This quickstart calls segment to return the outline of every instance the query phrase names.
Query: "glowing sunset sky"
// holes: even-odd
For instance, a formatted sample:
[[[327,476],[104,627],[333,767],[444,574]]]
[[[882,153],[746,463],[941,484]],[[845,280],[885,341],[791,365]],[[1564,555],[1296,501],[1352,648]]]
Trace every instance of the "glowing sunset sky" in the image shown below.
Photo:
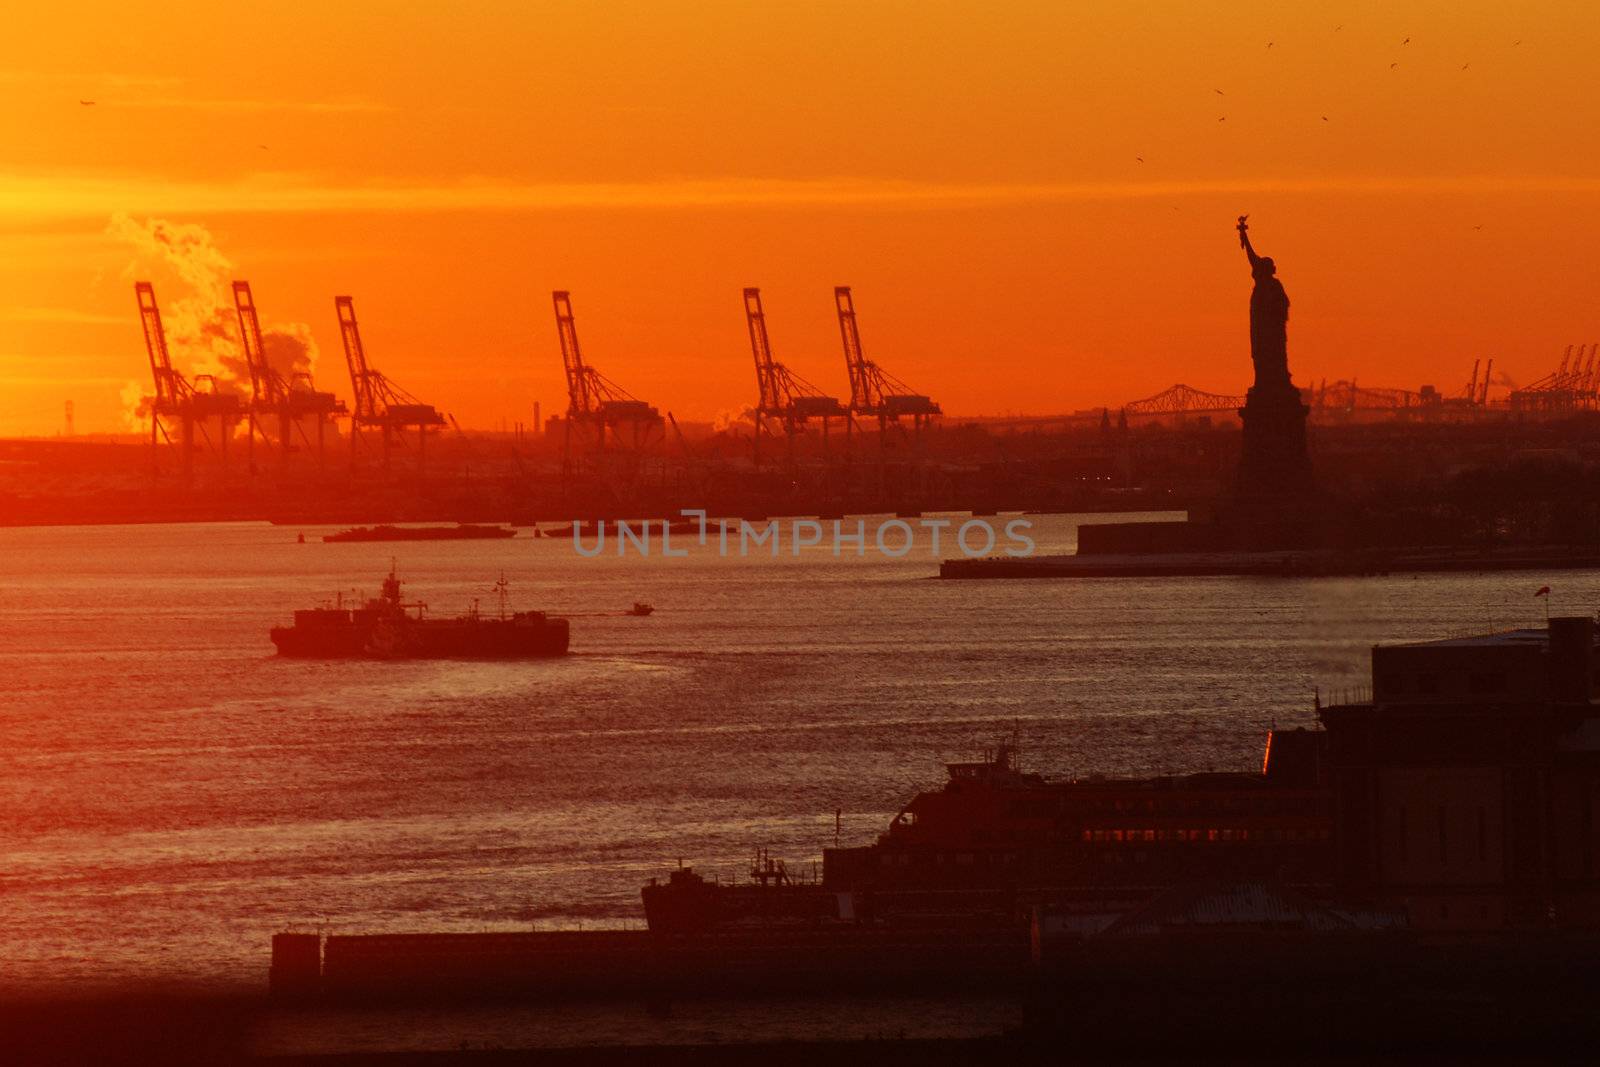
[[[761,285],[777,357],[832,394],[847,392],[830,287],[853,285],[867,354],[954,413],[1055,412],[1136,399],[1178,381],[1226,393],[1246,385],[1248,273],[1231,228],[1248,211],[1259,251],[1275,257],[1293,303],[1289,354],[1297,382],[1356,377],[1364,384],[1460,390],[1479,355],[1524,383],[1552,368],[1564,344],[1600,340],[1600,142],[1592,129],[1600,107],[1600,14],[1587,2],[1289,3],[849,2],[761,3],[593,0],[573,3],[59,3],[12,7],[0,46],[0,433],[55,433],[72,398],[79,431],[122,429],[128,383],[149,388],[131,281],[149,276],[165,308],[193,294],[188,281],[126,236],[156,218],[209,235],[218,269],[251,281],[266,324],[308,326],[320,347],[319,384],[348,397],[331,298],[354,294],[373,363],[470,427],[565,406],[549,290],[571,289],[585,353],[609,377],[683,420],[746,409],[755,394],[739,289]]]

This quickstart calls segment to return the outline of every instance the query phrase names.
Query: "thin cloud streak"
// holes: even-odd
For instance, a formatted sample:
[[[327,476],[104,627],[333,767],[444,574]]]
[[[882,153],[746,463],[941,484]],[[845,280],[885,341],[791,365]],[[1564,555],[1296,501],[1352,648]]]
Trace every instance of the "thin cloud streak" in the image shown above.
[[[243,113],[266,112],[298,112],[318,114],[373,113],[390,112],[396,110],[392,105],[360,100],[294,101],[289,100],[163,97],[139,99],[114,99],[97,102],[110,109],[186,110]]]
[[[89,85],[120,90],[139,89],[170,88],[184,84],[184,79],[176,76],[136,75],[112,73],[86,73],[46,72],[13,69],[0,71],[0,84],[17,85],[83,86]]]
[[[49,176],[0,174],[0,221],[102,217],[119,212],[139,214],[412,213],[578,210],[851,207],[919,210],[1082,201],[1110,201],[1263,194],[1412,195],[1600,192],[1600,178],[1478,175],[1401,178],[1335,178],[1122,182],[997,183],[931,183],[872,179],[794,180],[715,180],[624,183],[512,183],[466,180],[456,183],[411,185],[326,183],[304,175],[259,175],[231,183],[183,183],[148,177],[113,178],[78,174]]]
[[[126,323],[126,316],[116,316],[67,308],[13,306],[0,308],[0,321],[43,323],[98,325],[121,324]]]

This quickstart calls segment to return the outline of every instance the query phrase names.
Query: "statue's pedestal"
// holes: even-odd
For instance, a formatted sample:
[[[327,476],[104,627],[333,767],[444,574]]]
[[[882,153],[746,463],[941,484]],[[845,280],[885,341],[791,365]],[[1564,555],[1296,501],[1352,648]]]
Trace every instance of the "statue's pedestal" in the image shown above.
[[[1306,496],[1313,490],[1306,424],[1310,409],[1302,401],[1299,391],[1290,383],[1272,387],[1252,386],[1248,392],[1245,406],[1239,409],[1243,425],[1241,460],[1237,475],[1236,492],[1242,498],[1284,499]]]
[[[1228,539],[1241,548],[1265,550],[1310,546],[1322,540],[1316,513],[1311,465],[1307,443],[1307,419],[1310,410],[1292,383],[1250,387],[1245,406],[1239,409],[1243,425],[1241,457],[1233,493],[1220,509],[1219,522],[1229,530]]]

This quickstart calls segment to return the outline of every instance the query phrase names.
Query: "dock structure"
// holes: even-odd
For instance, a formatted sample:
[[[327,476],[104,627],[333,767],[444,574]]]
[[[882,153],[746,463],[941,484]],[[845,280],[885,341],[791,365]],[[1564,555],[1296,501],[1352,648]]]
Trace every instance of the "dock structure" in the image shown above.
[[[1028,557],[962,558],[942,560],[938,577],[957,580],[1135,578],[1242,576],[1273,577],[1368,576],[1395,573],[1431,573],[1571,569],[1600,569],[1600,549],[1577,552],[1558,546],[1491,551],[1442,549],[1347,552],[1325,549],[1256,551],[1174,551],[1085,553]],[[1147,523],[1129,526],[1180,525]]]
[[[271,990],[278,996],[433,998],[470,997],[490,992],[548,999],[581,996],[696,995],[980,987],[1020,983],[1026,976],[1030,961],[1027,930],[925,931],[864,926],[667,935],[641,930],[600,930],[348,935],[281,933],[272,938]]]

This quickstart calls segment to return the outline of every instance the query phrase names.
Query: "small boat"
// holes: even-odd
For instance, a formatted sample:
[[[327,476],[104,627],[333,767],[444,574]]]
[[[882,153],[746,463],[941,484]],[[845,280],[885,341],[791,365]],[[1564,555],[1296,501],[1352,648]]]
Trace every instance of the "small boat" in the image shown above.
[[[573,532],[573,527],[570,523],[565,525],[542,527],[536,526],[534,536],[545,538],[557,538],[570,537]]]
[[[630,616],[641,617],[649,616],[654,610],[653,606],[644,602],[635,602],[626,614]]]

